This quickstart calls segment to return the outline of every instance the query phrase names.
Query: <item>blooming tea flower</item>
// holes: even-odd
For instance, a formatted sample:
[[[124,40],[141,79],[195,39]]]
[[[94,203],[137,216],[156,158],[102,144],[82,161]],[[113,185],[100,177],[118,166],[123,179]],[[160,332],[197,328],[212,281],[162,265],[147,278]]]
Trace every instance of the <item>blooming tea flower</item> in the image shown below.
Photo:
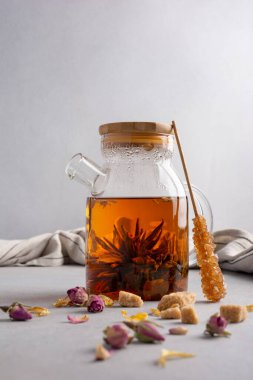
[[[102,312],[104,308],[104,304],[103,299],[96,295],[91,295],[88,300],[87,304],[87,308],[89,312],[95,313],[98,312]]]
[[[129,343],[130,343],[133,338],[133,337],[129,332],[127,328],[122,324],[116,324],[106,328],[104,331],[105,336],[104,338],[107,344],[111,345],[114,348],[119,349],[124,347]]]
[[[88,300],[88,295],[85,288],[83,287],[76,286],[75,288],[72,288],[67,291],[68,296],[71,302],[75,305],[80,305],[78,306],[84,305]]]
[[[210,317],[206,325],[206,328],[205,333],[210,335],[213,336],[227,336],[231,335],[231,333],[225,330],[228,324],[227,320],[223,317],[220,316],[216,314]]]
[[[9,308],[8,312],[11,319],[18,321],[25,321],[31,319],[32,319],[32,315],[26,308],[19,304],[15,304]]]

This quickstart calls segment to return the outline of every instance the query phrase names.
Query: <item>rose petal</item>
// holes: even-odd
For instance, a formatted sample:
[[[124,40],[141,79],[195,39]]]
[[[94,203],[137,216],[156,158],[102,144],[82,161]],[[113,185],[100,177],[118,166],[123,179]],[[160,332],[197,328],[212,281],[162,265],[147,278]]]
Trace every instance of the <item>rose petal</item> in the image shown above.
[[[73,317],[69,315],[67,316],[67,320],[68,319],[70,323],[75,324],[83,323],[88,321],[89,318],[86,314],[81,317]]]

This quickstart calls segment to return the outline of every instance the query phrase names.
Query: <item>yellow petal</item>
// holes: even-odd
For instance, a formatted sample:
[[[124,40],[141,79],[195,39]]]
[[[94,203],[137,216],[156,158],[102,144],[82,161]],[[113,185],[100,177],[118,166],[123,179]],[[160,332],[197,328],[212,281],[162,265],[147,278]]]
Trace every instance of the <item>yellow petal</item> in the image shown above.
[[[251,305],[246,305],[246,308],[248,312],[253,312],[253,304],[249,304]]]
[[[27,307],[27,309],[30,313],[34,314],[39,317],[46,316],[50,314],[50,311],[46,308],[36,306],[34,307]]]
[[[192,354],[187,353],[183,352],[174,351],[165,349],[162,349],[160,358],[157,360],[157,364],[163,367],[167,366],[166,365],[166,363],[169,359],[180,358],[187,358],[194,357],[194,355]]]
[[[109,307],[113,306],[114,302],[111,298],[106,296],[102,294],[99,294],[99,297],[102,298],[103,301],[105,306],[108,307]]]
[[[68,296],[66,297],[57,299],[56,302],[53,303],[53,306],[58,308],[61,307],[65,307],[69,306],[70,302],[71,302]]]
[[[155,316],[159,317],[161,314],[160,310],[156,308],[151,308],[150,311],[153,316]]]
[[[139,322],[147,319],[148,318],[148,314],[145,312],[138,312],[138,313],[131,316],[128,316],[126,310],[122,310],[121,313],[124,318],[128,321],[135,322]]]

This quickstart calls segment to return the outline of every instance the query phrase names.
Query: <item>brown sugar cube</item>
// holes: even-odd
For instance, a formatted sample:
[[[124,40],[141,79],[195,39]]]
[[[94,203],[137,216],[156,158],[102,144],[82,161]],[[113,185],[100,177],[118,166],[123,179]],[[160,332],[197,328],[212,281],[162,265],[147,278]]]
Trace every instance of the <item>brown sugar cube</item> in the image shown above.
[[[195,309],[193,306],[189,305],[188,306],[184,306],[181,310],[181,319],[182,323],[191,324],[197,324],[199,323],[199,319]]]
[[[161,319],[180,319],[181,317],[181,312],[179,307],[174,307],[161,311],[160,317],[161,315]]]
[[[158,305],[158,308],[160,311],[165,310],[169,308],[174,304],[178,304],[180,308],[187,305],[195,303],[196,299],[196,294],[192,292],[175,292],[177,293],[173,293],[166,295],[163,296]]]
[[[128,307],[141,307],[143,304],[143,300],[138,296],[132,293],[127,292],[123,291],[120,291],[119,294],[119,303],[121,306]]]
[[[245,306],[235,305],[224,305],[220,306],[220,315],[225,318],[228,322],[232,323],[236,323],[244,321],[247,317],[248,313],[247,314],[247,309]]]

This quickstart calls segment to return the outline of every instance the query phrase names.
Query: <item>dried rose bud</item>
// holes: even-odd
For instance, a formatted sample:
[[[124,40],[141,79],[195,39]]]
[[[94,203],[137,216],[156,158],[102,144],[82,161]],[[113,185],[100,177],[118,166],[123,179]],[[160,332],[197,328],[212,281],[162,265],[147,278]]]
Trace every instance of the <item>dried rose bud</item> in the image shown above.
[[[211,316],[209,320],[206,325],[206,328],[205,333],[210,335],[213,336],[217,335],[220,336],[227,336],[231,334],[227,331],[225,331],[226,328],[228,324],[227,320],[223,317],[219,316],[216,314],[212,316]]]
[[[88,295],[85,288],[76,286],[78,287],[69,289],[67,292],[69,298],[73,304],[78,305],[84,305],[88,300]]]
[[[32,319],[32,314],[25,309],[22,305],[16,304],[10,308],[8,312],[9,312],[9,316],[14,320],[21,321],[25,321],[31,319]]]
[[[91,295],[88,300],[87,305],[88,311],[91,312],[95,313],[98,312],[102,312],[104,308],[104,303],[102,299],[99,296],[95,295]]]
[[[122,324],[116,324],[109,327],[107,327],[104,331],[105,336],[104,338],[106,342],[114,348],[119,349],[124,347],[129,343],[130,343],[133,338],[130,334],[127,328]]]
[[[165,340],[165,339],[159,332],[153,323],[148,321],[140,321],[135,327],[135,331],[137,339],[142,342],[145,343],[161,342]]]

